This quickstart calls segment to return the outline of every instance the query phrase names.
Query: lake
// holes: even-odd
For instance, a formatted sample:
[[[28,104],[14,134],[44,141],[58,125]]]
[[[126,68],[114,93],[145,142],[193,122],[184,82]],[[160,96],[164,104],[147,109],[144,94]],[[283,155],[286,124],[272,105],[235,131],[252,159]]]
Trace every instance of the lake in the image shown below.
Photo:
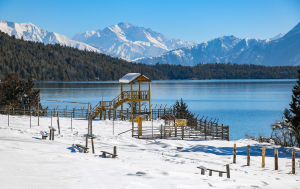
[[[252,135],[262,134],[269,138],[271,131],[270,124],[282,119],[284,109],[289,107],[291,101],[292,89],[296,83],[296,79],[272,80],[199,80],[151,81],[151,97],[152,108],[157,107],[170,107],[178,100],[182,99],[188,106],[189,110],[199,117],[205,116],[206,117],[219,119],[219,124],[230,125],[230,139],[235,140],[240,139],[245,137],[245,133]],[[93,106],[103,99],[109,101],[120,94],[120,86],[119,82],[102,82],[47,82],[35,83],[35,89],[41,89],[41,99],[45,99],[80,102],[90,102]],[[55,107],[62,108],[68,107],[69,108],[80,108],[84,106],[83,104],[73,104],[60,102],[56,102],[41,100],[43,106],[51,108]],[[147,89],[147,85],[143,84],[141,89]],[[130,90],[128,85],[124,90]],[[137,89],[138,85],[133,88]]]

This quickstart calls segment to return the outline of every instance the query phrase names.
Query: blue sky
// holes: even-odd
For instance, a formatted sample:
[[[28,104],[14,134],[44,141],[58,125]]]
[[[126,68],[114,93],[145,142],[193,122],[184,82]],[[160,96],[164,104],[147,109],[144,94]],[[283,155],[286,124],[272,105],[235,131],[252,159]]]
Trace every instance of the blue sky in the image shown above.
[[[186,41],[192,41],[199,43],[226,35],[234,35],[241,38],[260,38],[264,39],[272,37],[278,34],[287,32],[300,22],[300,0],[227,0],[212,0],[208,1],[200,0],[164,0],[159,1],[153,0],[108,0],[104,1],[98,0],[85,1],[81,0],[41,0],[37,1],[33,0],[0,0],[0,19],[7,21],[13,21],[19,23],[30,22],[38,27],[67,36],[71,38],[77,33],[93,30],[102,29],[108,26],[117,24],[120,22],[126,22],[138,26],[149,28],[164,35],[169,38],[175,38]]]

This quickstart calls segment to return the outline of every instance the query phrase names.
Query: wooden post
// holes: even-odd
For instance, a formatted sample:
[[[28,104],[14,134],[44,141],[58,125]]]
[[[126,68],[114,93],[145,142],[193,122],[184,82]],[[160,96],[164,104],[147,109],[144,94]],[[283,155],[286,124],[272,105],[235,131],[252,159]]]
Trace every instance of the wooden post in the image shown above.
[[[52,130],[52,140],[54,140],[54,130]]]
[[[205,175],[205,170],[203,169],[201,169],[201,175]]]
[[[247,166],[250,166],[250,145],[248,145],[247,148]]]
[[[177,127],[175,127],[175,137],[177,137]]]
[[[292,174],[295,174],[295,151],[292,151]]]
[[[223,134],[224,134],[223,128],[223,124],[222,124],[221,128],[222,132],[221,130],[222,134],[222,141],[224,138]]]
[[[229,164],[226,164],[227,179],[228,178],[230,178],[230,171]]]
[[[262,168],[265,168],[265,147],[263,147],[262,150]]]
[[[209,170],[209,176],[212,176],[212,170]]]
[[[207,130],[205,129],[207,129],[206,125],[207,127],[206,121],[205,119],[204,124],[204,128],[205,138],[206,141],[207,137]]]
[[[38,127],[39,125],[39,100],[38,102]]]
[[[31,105],[30,108],[30,129],[31,127],[31,118],[32,114],[31,109]]]
[[[117,150],[115,145],[114,148],[113,154],[117,155]],[[112,157],[115,158],[117,156]]]
[[[182,141],[184,137],[184,127],[182,125],[181,129],[182,133]]]
[[[86,137],[86,149],[88,146],[88,137]]]
[[[51,128],[52,126],[52,109],[51,111]]]
[[[275,170],[278,170],[278,150],[275,150]]]
[[[161,140],[162,138],[163,133],[162,135],[163,132],[162,127],[164,126],[161,124]]]
[[[8,113],[7,111],[8,117],[8,127],[9,125],[9,117],[10,105],[8,108]],[[30,127],[31,129],[31,125],[30,123]]]
[[[24,116],[25,114],[25,106],[24,108]]]
[[[234,145],[234,150],[233,153],[234,151],[233,156],[233,163],[236,163],[236,142]]]
[[[49,133],[50,135],[49,140],[51,140],[52,136],[52,131],[51,128]]]
[[[92,153],[96,153],[94,151],[94,145],[93,138],[91,138],[92,148]]]

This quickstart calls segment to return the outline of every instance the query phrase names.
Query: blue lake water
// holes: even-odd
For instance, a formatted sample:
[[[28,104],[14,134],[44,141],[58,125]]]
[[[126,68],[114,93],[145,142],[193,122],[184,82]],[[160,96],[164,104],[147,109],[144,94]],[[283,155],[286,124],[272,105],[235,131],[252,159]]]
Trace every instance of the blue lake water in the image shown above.
[[[246,132],[251,135],[263,134],[267,137],[271,134],[270,124],[282,119],[283,109],[288,108],[291,101],[292,89],[297,80],[286,79],[284,80],[191,80],[169,81],[155,81],[151,82],[151,91],[153,107],[169,107],[181,98],[187,103],[189,110],[200,117],[205,116],[219,119],[219,123],[230,126],[230,139],[233,140],[244,138]],[[67,101],[86,102],[90,102],[94,107],[101,99],[109,101],[120,94],[120,86],[119,82],[57,82],[55,83],[35,83],[35,89],[41,89],[41,99],[47,99]],[[41,101],[43,106],[63,108],[67,106],[69,108],[73,107],[80,108],[85,105],[79,104],[46,101]],[[142,88],[147,89],[148,85],[143,83]],[[124,90],[130,90],[128,85]],[[139,87],[135,86],[136,90]]]

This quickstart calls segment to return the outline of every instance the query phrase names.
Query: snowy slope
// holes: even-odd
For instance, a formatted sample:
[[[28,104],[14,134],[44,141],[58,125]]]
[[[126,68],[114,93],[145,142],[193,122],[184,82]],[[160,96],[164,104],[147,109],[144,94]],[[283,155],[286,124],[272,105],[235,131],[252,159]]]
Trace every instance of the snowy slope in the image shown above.
[[[43,188],[47,189],[58,188],[74,189],[79,188],[109,188],[132,189],[140,188],[159,189],[230,188],[265,188],[269,189],[300,188],[300,168],[298,162],[298,155],[296,151],[296,175],[291,174],[291,152],[300,150],[296,148],[285,148],[265,143],[259,143],[249,140],[230,141],[210,140],[195,140],[165,139],[147,140],[132,138],[130,132],[121,135],[117,134],[130,129],[132,124],[127,121],[114,121],[115,134],[112,133],[112,121],[97,120],[93,121],[93,132],[98,138],[94,139],[95,154],[92,153],[90,140],[88,145],[90,153],[83,153],[73,144],[80,144],[85,145],[85,136],[88,124],[86,119],[73,119],[72,125],[73,131],[71,129],[71,118],[60,118],[61,134],[56,131],[54,141],[46,140],[41,140],[40,130],[49,132],[48,127],[51,122],[50,118],[40,117],[40,126],[37,125],[37,117],[32,117],[32,126],[29,125],[30,121],[28,116],[10,116],[10,126],[7,126],[7,115],[0,115],[0,188],[18,189],[23,188]],[[197,166],[226,171],[225,164],[230,164],[230,178],[226,178],[226,173],[221,178],[215,171],[210,177],[208,171],[203,176]],[[101,151],[113,152],[113,146],[117,146],[117,159],[103,158]],[[274,171],[274,148],[279,150],[279,170]],[[262,147],[266,147],[266,159],[265,168],[261,168],[261,155]],[[237,146],[237,164],[232,164],[233,146],[235,142]],[[246,166],[247,158],[247,144],[251,145],[251,151],[250,166]],[[158,128],[162,121],[154,120],[153,126]],[[56,118],[53,118],[53,126],[57,129]],[[142,123],[151,126],[151,122],[146,121]],[[182,151],[176,150],[177,146],[183,147]]]
[[[134,26],[128,23],[121,23],[107,27],[106,28],[93,31],[88,31],[84,33],[78,33],[71,39],[104,48],[110,53],[112,53],[121,58],[128,60],[144,57],[156,56],[168,51],[179,48],[190,46],[196,44],[192,42],[184,42],[177,39],[169,39],[161,34],[145,28],[141,27]]]
[[[94,51],[94,52],[103,53],[107,53],[104,49],[97,47],[96,48],[90,45],[80,42],[72,40],[67,37],[63,35],[58,34],[54,32],[49,32],[46,30],[39,28],[34,25],[30,23],[22,23],[8,22],[1,20],[0,21],[0,30],[10,35],[14,35],[19,39],[23,36],[24,41],[25,40],[32,41],[41,42],[45,44],[59,44],[69,46],[83,50]]]
[[[195,65],[199,63],[211,63],[220,62],[225,63],[229,62],[241,64],[254,64],[270,66],[300,65],[300,32],[299,34],[300,23],[286,34],[280,34],[272,38],[264,40],[262,39],[241,39],[234,36],[226,36],[214,39],[191,47],[176,49],[165,53],[161,55],[147,58],[139,58],[132,61],[150,64],[154,64],[158,62],[163,63],[189,65]]]

